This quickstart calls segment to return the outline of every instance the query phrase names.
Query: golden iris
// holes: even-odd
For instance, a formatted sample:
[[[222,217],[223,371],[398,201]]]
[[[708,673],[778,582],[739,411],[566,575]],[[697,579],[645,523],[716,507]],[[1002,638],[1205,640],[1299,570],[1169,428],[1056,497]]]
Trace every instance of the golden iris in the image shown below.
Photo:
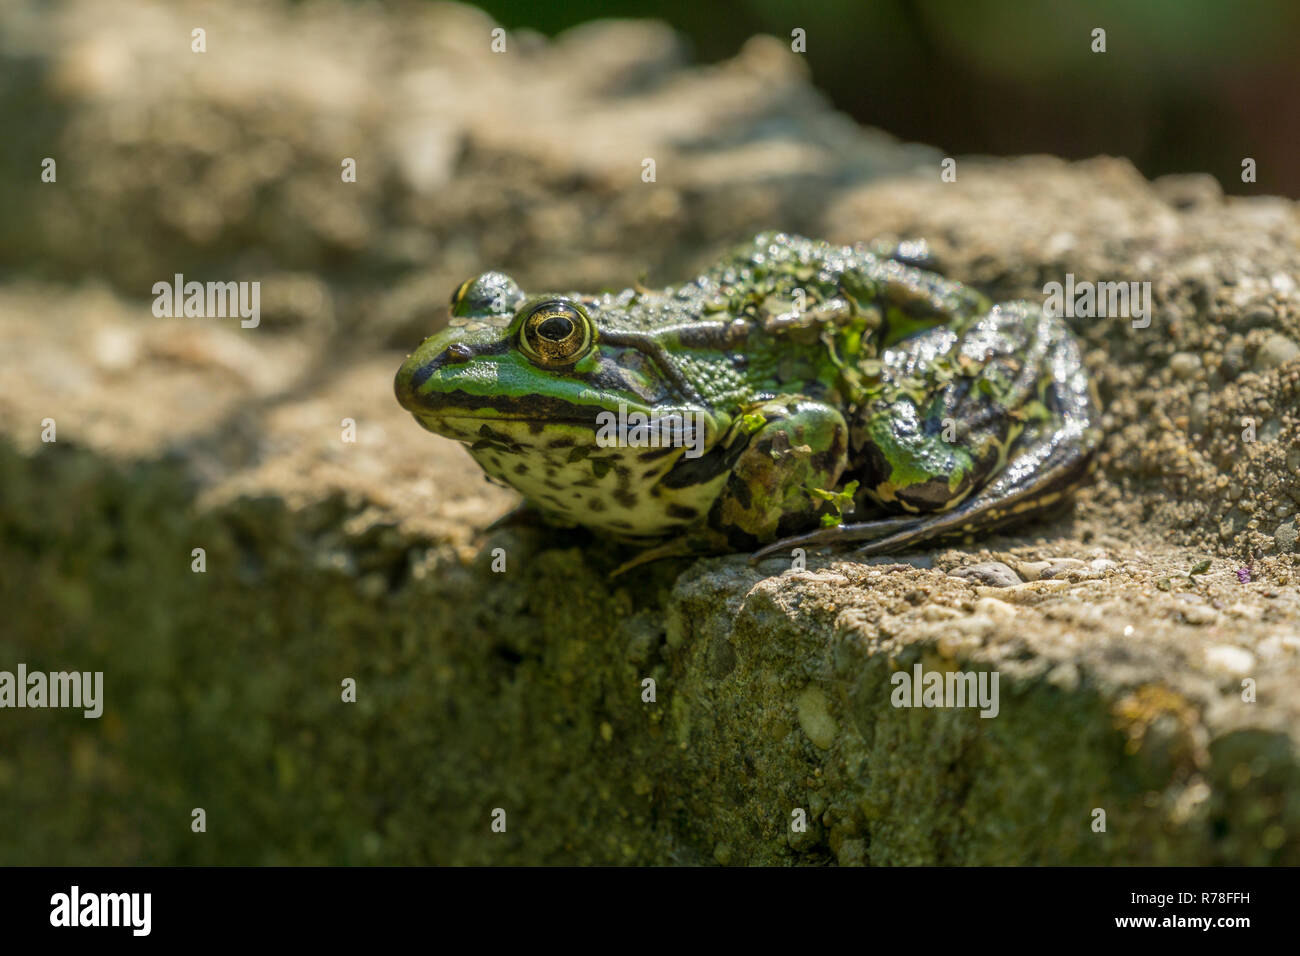
[[[520,347],[530,359],[545,367],[559,367],[572,364],[589,350],[592,338],[590,320],[583,311],[570,302],[553,299],[533,307],[523,321],[520,334]]]

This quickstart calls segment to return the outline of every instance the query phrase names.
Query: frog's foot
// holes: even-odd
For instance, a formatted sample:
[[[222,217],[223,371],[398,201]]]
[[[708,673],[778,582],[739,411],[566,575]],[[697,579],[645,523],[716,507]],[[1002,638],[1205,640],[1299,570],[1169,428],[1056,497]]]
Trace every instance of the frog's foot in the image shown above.
[[[788,549],[827,546],[832,547],[902,532],[923,523],[924,519],[913,516],[904,516],[867,522],[840,525],[818,529],[804,534],[784,538],[767,545],[752,554],[750,558],[751,566]]]
[[[728,542],[727,550],[744,550],[815,521],[828,508],[825,489],[836,489],[847,462],[848,429],[839,410],[796,395],[777,398],[749,411],[752,418],[762,422],[735,463],[728,481],[710,514],[710,526]]]
[[[619,576],[637,567],[650,563],[671,558],[701,556],[717,550],[715,543],[709,540],[688,536],[683,536],[639,552],[636,556],[622,563],[608,574],[611,579]]]

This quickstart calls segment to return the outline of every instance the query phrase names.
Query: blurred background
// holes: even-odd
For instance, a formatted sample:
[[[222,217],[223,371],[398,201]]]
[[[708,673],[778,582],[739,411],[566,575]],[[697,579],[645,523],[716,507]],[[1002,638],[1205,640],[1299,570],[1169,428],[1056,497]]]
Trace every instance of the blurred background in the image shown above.
[[[807,31],[807,58],[814,82],[841,111],[904,139],[936,145],[951,155],[1048,153],[1071,159],[1103,154],[1129,157],[1146,176],[1205,171],[1219,179],[1227,193],[1300,194],[1300,4],[1290,0],[1144,0],[1138,4],[1121,0],[1011,0],[824,0],[802,4],[781,0],[564,0],[489,0],[479,5],[508,28],[530,27],[551,35],[594,17],[653,17],[668,21],[688,38],[699,61],[710,62],[732,57],[747,37],[760,32],[787,39],[796,26]],[[1248,155],[1258,161],[1257,185],[1240,182],[1240,161]],[[1106,29],[1106,54],[1091,53],[1092,29]]]

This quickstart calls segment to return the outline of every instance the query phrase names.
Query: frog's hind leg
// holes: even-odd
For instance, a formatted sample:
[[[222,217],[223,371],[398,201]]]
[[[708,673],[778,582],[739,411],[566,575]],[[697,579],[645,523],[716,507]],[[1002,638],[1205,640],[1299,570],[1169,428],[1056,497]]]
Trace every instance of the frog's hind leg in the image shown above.
[[[1030,435],[1027,443],[1022,444],[1004,470],[969,500],[950,511],[935,514],[893,534],[872,541],[855,553],[866,556],[896,552],[911,545],[946,536],[987,532],[1051,510],[1065,499],[1090,473],[1095,462],[1095,446],[1069,428],[1061,428],[1050,432]]]
[[[960,447],[978,452],[970,456],[964,491],[938,468],[928,470],[940,478],[899,490],[911,496],[912,513],[887,519],[822,529],[773,543],[754,554],[755,561],[787,548],[871,542],[856,553],[863,555],[885,554],[944,536],[982,532],[1027,518],[1054,507],[1089,474],[1099,440],[1095,398],[1083,370],[1077,344],[1061,323],[1018,303],[993,313],[976,331],[987,341],[999,342],[997,334],[1007,330],[1029,333],[1023,345],[1004,344],[1000,351],[1004,357],[1030,356],[1031,360],[1017,369],[1013,360],[1002,367],[1012,372],[996,390],[1003,400],[990,406],[956,407],[957,417],[970,426]],[[910,448],[933,451],[930,462],[942,461],[946,446],[922,430],[911,431],[912,446],[894,445],[889,458],[903,462]],[[909,408],[899,397],[884,407],[876,432],[887,439],[910,434],[893,429],[886,416]],[[951,407],[950,398],[970,398],[971,392],[939,391],[939,405]],[[961,497],[948,506],[940,499],[955,487]],[[987,363],[976,377],[1001,370]],[[983,350],[978,339],[967,338],[967,343],[976,345],[975,354]],[[925,492],[937,491],[927,511]],[[988,411],[987,421],[981,421],[981,410]],[[909,504],[899,493],[890,495]]]
[[[905,516],[826,528],[778,541],[754,553],[752,563],[794,547],[842,546],[864,541],[871,542],[854,552],[861,557],[887,554],[942,537],[988,531],[1052,509],[1086,478],[1095,460],[1095,437],[1080,429],[1077,422],[1067,422],[1052,430],[1033,426],[1024,433],[1013,457],[992,481],[955,509],[922,516]]]

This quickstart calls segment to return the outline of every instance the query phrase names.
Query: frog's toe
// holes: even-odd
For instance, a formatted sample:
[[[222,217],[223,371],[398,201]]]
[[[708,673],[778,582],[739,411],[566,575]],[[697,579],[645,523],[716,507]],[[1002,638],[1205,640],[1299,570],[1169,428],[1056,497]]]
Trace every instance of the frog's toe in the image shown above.
[[[650,563],[671,558],[698,557],[719,552],[727,549],[719,547],[719,542],[711,535],[707,533],[684,535],[644,549],[636,555],[618,566],[608,575],[611,579],[619,576],[637,567]]]
[[[767,545],[752,554],[750,560],[751,566],[789,548],[806,547],[839,546],[903,532],[907,529],[924,523],[924,519],[910,516],[839,525],[819,529],[800,535],[784,538]]]

